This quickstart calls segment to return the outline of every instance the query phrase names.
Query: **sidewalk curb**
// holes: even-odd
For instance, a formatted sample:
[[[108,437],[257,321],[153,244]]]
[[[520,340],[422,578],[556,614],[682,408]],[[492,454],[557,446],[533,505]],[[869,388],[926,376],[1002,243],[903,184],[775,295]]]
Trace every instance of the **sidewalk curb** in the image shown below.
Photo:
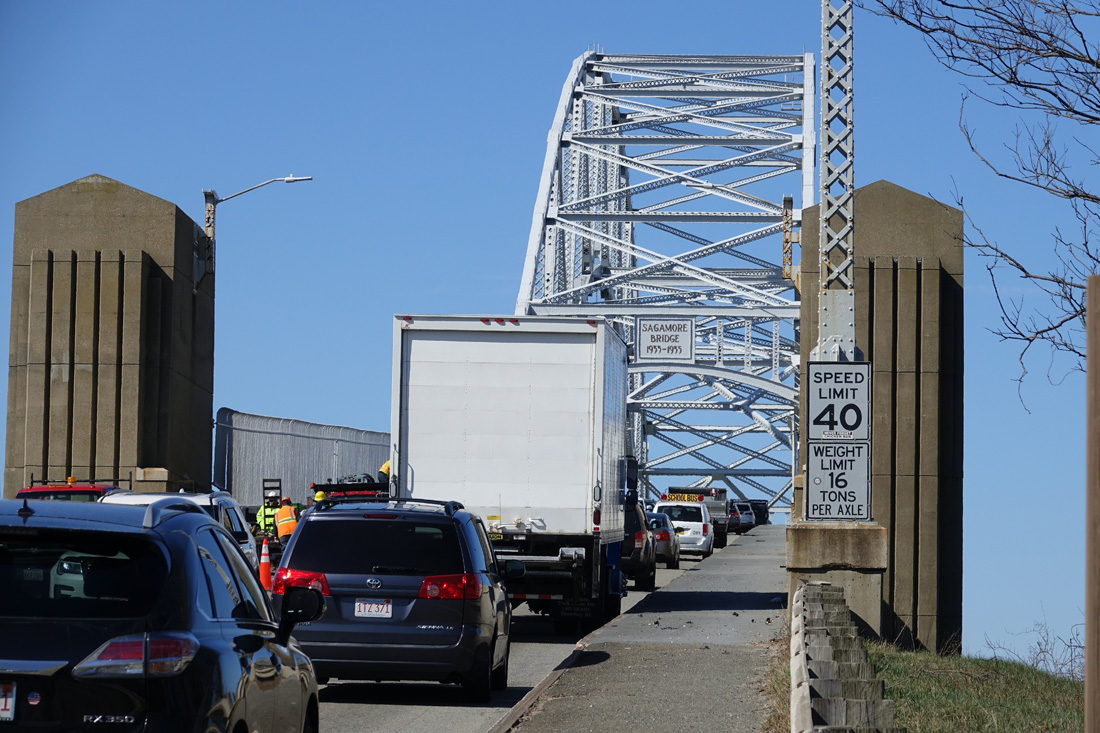
[[[589,646],[594,637],[598,636],[603,629],[602,625],[578,640],[573,651],[546,677],[536,685],[499,720],[486,733],[505,733],[511,729],[525,713],[529,710],[548,688],[558,681],[563,674],[575,665],[580,656]],[[609,622],[623,618],[622,614]]]
[[[513,727],[523,715],[527,712],[549,687],[553,685],[564,673],[574,665],[586,646],[585,639],[578,641],[577,645],[570,655],[565,659],[546,677],[536,685],[499,720],[486,733],[505,733]]]

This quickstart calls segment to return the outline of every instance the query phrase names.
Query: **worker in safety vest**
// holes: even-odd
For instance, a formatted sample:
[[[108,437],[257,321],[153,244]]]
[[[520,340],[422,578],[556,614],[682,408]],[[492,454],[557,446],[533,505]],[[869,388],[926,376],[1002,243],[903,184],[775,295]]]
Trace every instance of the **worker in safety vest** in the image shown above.
[[[278,509],[278,500],[273,497],[267,500],[257,513],[257,524],[262,532],[269,532],[275,530],[275,515]]]
[[[283,497],[281,505],[275,513],[275,521],[279,542],[285,546],[288,542],[298,522],[297,514],[289,498]]]
[[[388,483],[390,476],[390,462],[388,459],[380,468],[377,476],[378,482]]]

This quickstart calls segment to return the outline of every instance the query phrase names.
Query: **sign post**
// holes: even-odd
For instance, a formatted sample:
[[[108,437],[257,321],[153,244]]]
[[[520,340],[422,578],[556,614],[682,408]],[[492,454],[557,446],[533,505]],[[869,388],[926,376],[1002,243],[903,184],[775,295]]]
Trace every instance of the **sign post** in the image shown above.
[[[808,410],[807,441],[806,519],[820,521],[870,521],[870,481],[871,365],[867,362],[840,362],[822,361],[807,363],[807,406]]]

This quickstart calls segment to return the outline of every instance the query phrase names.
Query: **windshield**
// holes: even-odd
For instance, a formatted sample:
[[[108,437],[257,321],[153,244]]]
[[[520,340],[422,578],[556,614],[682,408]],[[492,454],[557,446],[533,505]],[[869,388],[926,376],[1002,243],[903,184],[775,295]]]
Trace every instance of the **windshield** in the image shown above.
[[[0,528],[0,617],[81,618],[135,618],[147,615],[164,589],[167,576],[165,561],[155,546],[140,538],[101,532],[78,533],[45,531],[29,534]]]

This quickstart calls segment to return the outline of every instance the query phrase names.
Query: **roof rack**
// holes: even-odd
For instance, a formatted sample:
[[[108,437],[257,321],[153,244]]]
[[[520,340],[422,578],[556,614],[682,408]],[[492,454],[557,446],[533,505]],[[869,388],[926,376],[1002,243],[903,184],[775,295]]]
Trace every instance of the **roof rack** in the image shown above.
[[[438,500],[414,498],[398,498],[386,496],[373,497],[367,497],[360,495],[328,497],[314,505],[317,510],[324,510],[336,505],[346,503],[423,504],[442,507],[448,517],[453,516],[455,512],[465,508],[461,502],[450,500]]]
[[[29,487],[40,486],[64,486],[76,484],[83,485],[106,485],[120,486],[124,482],[132,488],[132,471],[127,477],[78,479],[72,476],[69,476],[62,480],[53,481],[46,479],[40,479],[36,480],[33,473],[30,474],[30,478]]]

